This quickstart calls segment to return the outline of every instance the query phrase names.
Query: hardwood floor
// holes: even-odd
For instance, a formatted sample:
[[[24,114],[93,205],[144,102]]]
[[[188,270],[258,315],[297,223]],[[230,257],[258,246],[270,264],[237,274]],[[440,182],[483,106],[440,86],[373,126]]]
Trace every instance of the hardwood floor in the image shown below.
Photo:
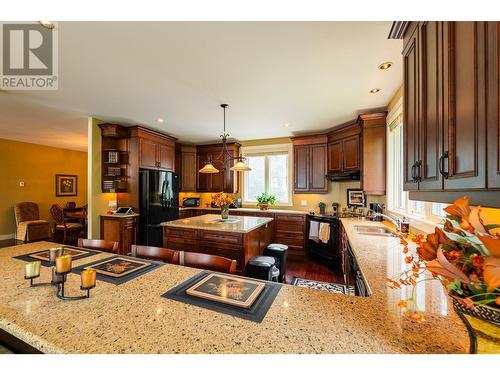
[[[313,259],[307,258],[302,259],[289,257],[287,260],[287,268],[286,283],[290,284],[294,277],[298,277],[318,281],[323,281],[344,284],[343,276],[340,270],[336,270],[320,263]]]

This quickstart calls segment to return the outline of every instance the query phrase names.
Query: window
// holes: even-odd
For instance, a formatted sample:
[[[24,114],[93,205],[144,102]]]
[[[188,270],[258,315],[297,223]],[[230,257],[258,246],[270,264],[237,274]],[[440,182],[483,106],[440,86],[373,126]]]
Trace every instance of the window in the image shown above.
[[[243,173],[243,203],[254,204],[257,202],[257,197],[264,192],[276,195],[278,205],[292,205],[290,173],[290,156],[291,145],[286,144],[284,145],[254,146],[242,147],[242,153],[247,159],[248,164],[253,170]]]
[[[387,197],[388,209],[393,212],[398,214],[428,221],[439,222],[445,215],[443,209],[448,205],[441,203],[435,203],[409,200],[408,193],[403,190],[404,173],[403,154],[403,133],[402,112],[401,99],[391,111],[388,115],[388,152],[387,158],[388,164],[388,190]]]

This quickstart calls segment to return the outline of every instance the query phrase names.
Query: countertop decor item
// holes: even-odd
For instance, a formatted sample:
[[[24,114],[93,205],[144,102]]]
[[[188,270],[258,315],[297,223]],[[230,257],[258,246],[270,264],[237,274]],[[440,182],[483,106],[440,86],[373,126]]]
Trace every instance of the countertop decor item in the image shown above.
[[[256,198],[258,203],[257,204],[258,207],[262,210],[266,210],[271,206],[269,205],[274,206],[276,202],[276,196],[273,194],[269,194],[265,192],[264,192]]]
[[[320,214],[323,215],[325,214],[326,204],[324,202],[320,202],[318,205],[318,206],[320,210]]]
[[[230,134],[226,130],[225,111],[229,104],[222,104],[220,105],[223,109],[224,117],[224,123],[223,132],[220,136],[222,140],[222,149],[219,155],[206,161],[204,167],[198,171],[201,173],[205,173],[212,174],[221,172],[213,165],[213,161],[220,161],[223,166],[222,171],[225,172],[227,163],[234,160],[236,161],[234,165],[228,169],[235,172],[240,172],[251,171],[251,169],[245,162],[246,158],[242,156],[234,157],[232,156],[227,149],[227,140]]]
[[[229,206],[236,203],[236,197],[234,194],[230,194],[222,192],[218,192],[220,193],[212,194],[212,201],[217,208],[218,206],[221,210],[221,218],[226,221],[229,217]]]
[[[438,279],[448,291],[453,300],[454,304],[459,311],[479,318],[500,326],[500,216],[493,211],[476,207],[470,207],[468,197],[462,197],[444,209],[447,214],[443,229],[436,227],[433,234],[412,236],[404,234],[400,234],[401,242],[404,246],[405,260],[409,267],[406,271],[387,281],[390,287],[397,288],[404,286],[416,285],[419,277],[423,272],[428,271],[432,274],[433,278]],[[423,313],[419,311],[419,307],[416,300],[410,297],[409,301],[400,301],[401,307],[408,307],[417,320],[423,320]],[[408,254],[408,239],[417,244],[416,255]]]
[[[365,205],[365,195],[363,191],[364,190],[356,189],[347,189],[347,203],[348,207],[364,207]]]

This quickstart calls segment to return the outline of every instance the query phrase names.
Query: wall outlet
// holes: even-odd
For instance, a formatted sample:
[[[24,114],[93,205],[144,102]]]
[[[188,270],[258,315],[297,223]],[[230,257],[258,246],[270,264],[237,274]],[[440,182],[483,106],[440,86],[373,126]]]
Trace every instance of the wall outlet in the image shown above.
[[[19,183],[19,187],[25,187],[25,182],[24,181],[20,181]]]
[[[308,205],[308,201],[306,200],[302,200],[301,199],[300,204],[302,207],[306,207]]]

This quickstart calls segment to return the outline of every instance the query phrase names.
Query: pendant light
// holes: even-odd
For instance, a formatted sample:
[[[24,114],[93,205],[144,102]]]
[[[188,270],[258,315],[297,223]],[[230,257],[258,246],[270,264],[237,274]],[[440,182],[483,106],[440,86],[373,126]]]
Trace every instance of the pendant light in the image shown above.
[[[229,170],[236,172],[240,172],[251,171],[251,169],[245,162],[246,159],[241,155],[236,157],[232,156],[227,149],[227,138],[229,137],[229,133],[226,132],[225,119],[225,111],[229,104],[222,104],[220,105],[223,109],[224,113],[223,132],[220,136],[222,140],[222,148],[221,152],[215,159],[211,159],[206,161],[204,167],[199,170],[199,173],[213,174],[221,172],[213,166],[213,161],[221,161],[223,166],[222,170],[224,171],[226,169],[226,165],[229,160],[236,160],[235,164]]]

